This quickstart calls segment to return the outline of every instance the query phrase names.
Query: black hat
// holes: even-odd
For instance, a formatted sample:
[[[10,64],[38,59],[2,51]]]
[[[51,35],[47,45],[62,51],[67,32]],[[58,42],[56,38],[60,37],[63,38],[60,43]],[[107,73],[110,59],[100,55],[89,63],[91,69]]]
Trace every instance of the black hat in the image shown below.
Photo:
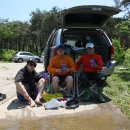
[[[65,46],[61,44],[57,46],[56,49],[61,49],[59,48],[65,49]]]
[[[27,60],[27,64],[32,63],[34,63],[36,66],[36,62],[35,58],[29,58],[31,59]]]

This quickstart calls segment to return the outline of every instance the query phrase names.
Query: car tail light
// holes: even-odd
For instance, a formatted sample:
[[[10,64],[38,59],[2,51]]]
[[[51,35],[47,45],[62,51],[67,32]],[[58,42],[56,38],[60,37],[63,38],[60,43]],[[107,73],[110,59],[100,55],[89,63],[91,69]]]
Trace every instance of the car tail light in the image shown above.
[[[114,53],[115,51],[114,46],[111,46],[111,58],[113,61],[114,57]]]

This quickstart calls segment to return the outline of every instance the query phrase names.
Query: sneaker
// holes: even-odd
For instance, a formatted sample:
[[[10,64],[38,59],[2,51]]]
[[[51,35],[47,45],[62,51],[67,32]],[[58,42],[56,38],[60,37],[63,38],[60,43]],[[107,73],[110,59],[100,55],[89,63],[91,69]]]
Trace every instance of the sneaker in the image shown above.
[[[98,100],[100,103],[104,103],[105,101],[105,100],[102,94],[100,96],[99,94]]]

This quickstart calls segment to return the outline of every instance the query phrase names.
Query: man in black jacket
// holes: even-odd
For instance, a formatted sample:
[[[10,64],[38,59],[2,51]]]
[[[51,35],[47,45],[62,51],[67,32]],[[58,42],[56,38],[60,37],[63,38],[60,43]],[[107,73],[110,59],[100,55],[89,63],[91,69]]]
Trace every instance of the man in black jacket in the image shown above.
[[[29,61],[28,59],[26,66],[18,71],[18,72],[15,77],[15,83],[17,92],[17,96],[19,100],[24,101],[28,101],[31,107],[33,107],[37,104],[41,104],[40,100],[43,89],[44,88],[45,80],[40,74],[35,71],[35,68],[37,64],[36,63],[34,59],[30,59]]]

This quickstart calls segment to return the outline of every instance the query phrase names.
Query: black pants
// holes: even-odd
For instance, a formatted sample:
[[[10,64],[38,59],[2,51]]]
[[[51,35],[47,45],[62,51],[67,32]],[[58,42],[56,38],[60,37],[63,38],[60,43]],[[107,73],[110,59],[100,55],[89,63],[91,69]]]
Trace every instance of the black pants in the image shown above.
[[[87,87],[88,86],[89,87],[90,83],[89,85],[89,80],[93,80],[97,82],[97,87],[104,87],[104,81],[105,83],[104,76],[100,73],[88,73],[85,72],[81,73],[81,85],[82,83],[83,87]]]

